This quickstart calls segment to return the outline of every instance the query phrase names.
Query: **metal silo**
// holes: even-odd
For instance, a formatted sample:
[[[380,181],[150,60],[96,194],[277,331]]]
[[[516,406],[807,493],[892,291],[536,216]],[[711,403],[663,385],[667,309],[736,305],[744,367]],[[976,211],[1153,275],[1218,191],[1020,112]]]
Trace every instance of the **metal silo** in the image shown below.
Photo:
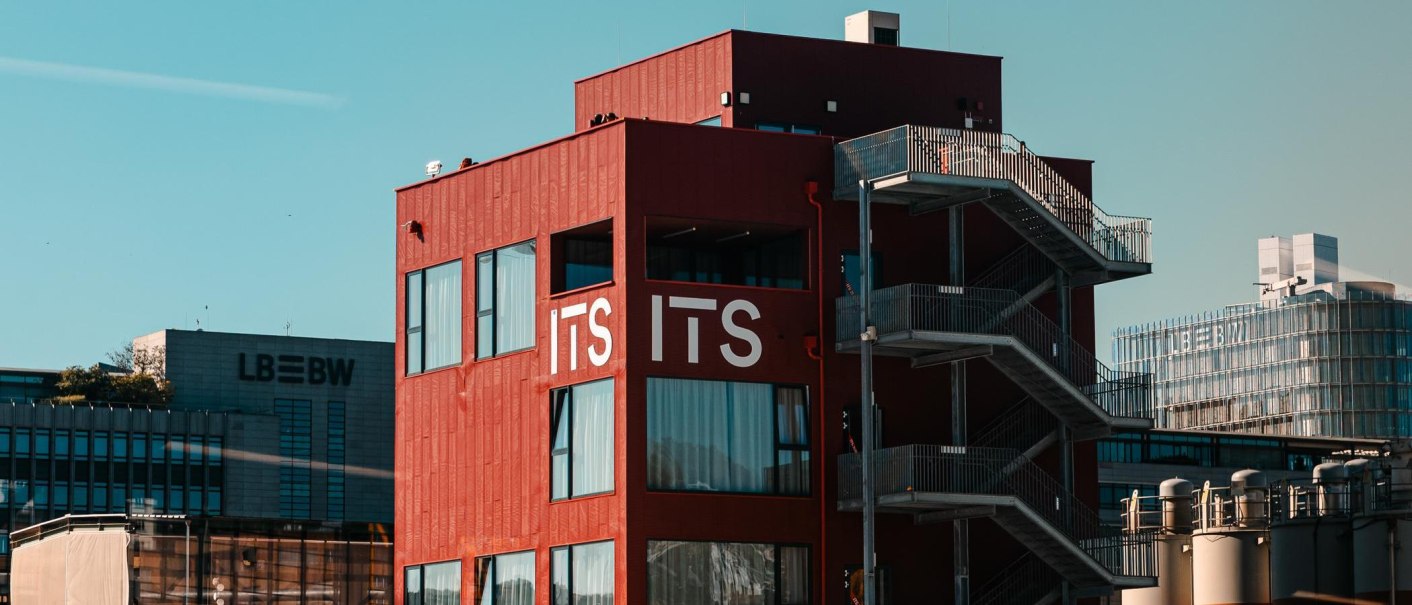
[[[1409,468],[1409,443],[1403,442],[1392,446],[1392,455],[1363,473],[1365,478],[1361,483],[1362,512],[1354,516],[1353,554],[1355,570],[1353,591],[1356,598],[1381,603],[1412,603],[1412,558],[1406,550],[1412,545],[1412,472]]]
[[[1351,597],[1353,589],[1353,543],[1348,475],[1342,463],[1324,463],[1314,469],[1313,482],[1289,481],[1282,484],[1275,498],[1271,532],[1271,595],[1275,604],[1308,603],[1310,598]]]
[[[1163,482],[1155,499],[1158,507],[1144,508],[1143,502],[1152,502],[1152,498],[1139,498],[1136,493],[1128,500],[1125,515],[1125,528],[1130,532],[1156,532],[1158,583],[1156,587],[1126,590],[1121,593],[1124,605],[1192,605],[1192,560],[1191,548],[1193,524],[1192,483],[1176,477]]]
[[[1198,495],[1196,529],[1192,537],[1193,605],[1270,604],[1269,488],[1264,473],[1248,469],[1233,473],[1230,488],[1212,488],[1208,481]]]

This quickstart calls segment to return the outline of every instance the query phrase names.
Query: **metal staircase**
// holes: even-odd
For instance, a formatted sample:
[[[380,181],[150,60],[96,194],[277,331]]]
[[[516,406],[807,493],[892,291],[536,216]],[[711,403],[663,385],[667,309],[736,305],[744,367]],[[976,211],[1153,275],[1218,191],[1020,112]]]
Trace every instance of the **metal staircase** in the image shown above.
[[[988,448],[1015,448],[1025,459],[1033,459],[1059,440],[1060,424],[1053,414],[1032,398],[1026,397],[998,415],[994,420],[974,433],[967,441],[968,446]]]
[[[1008,134],[908,125],[839,143],[835,148],[835,200],[857,200],[860,180],[873,183],[872,201],[906,205],[914,213],[926,213],[962,204],[983,203],[1074,279],[1074,285],[1088,285],[1151,273],[1151,219],[1107,214],[1017,138]]]
[[[879,450],[875,455],[874,495],[878,512],[912,515],[919,523],[938,518],[990,517],[1046,565],[1075,587],[1099,590],[1155,585],[1155,552],[1151,534],[1129,535],[1101,523],[1098,516],[1031,461],[1015,465],[1016,450],[932,445],[909,445]],[[839,510],[860,510],[862,505],[861,456],[848,453],[839,459]]]
[[[1061,590],[1057,587],[1061,577],[1033,552],[1027,552],[973,591],[970,605],[1051,605],[1058,602],[1061,597]]]
[[[1012,291],[915,284],[908,284],[874,291],[875,354],[910,358],[915,368],[983,356],[1070,429],[1077,440],[1100,438],[1116,429],[1146,429],[1152,426],[1150,407],[1150,375],[1112,370]],[[859,349],[860,326],[857,297],[844,297],[836,304],[837,351],[850,353]]]
[[[974,279],[968,280],[967,287],[1010,290],[1021,294],[1021,298],[1028,302],[1054,287],[1056,266],[1050,259],[1033,246],[1021,246],[995,263]]]

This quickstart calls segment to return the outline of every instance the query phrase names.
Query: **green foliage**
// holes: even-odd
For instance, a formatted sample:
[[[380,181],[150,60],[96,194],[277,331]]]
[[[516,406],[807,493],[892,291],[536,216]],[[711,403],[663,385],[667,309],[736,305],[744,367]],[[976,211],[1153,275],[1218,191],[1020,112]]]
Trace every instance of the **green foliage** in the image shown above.
[[[61,402],[108,402],[159,405],[168,404],[175,390],[165,376],[164,350],[134,350],[130,344],[123,348],[107,355],[121,371],[115,371],[98,363],[88,368],[73,366],[61,371],[57,385]]]

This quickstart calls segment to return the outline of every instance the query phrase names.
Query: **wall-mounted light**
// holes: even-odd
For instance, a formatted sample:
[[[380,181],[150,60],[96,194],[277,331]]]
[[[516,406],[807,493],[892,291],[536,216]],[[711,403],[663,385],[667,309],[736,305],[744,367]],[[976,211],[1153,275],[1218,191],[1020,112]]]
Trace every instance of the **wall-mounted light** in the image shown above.
[[[722,243],[733,240],[749,236],[751,232],[747,230],[740,233],[722,237],[715,240],[715,243]]]
[[[832,113],[837,111],[837,101],[832,100],[828,100],[826,103],[826,111]]]
[[[662,239],[668,239],[695,232],[698,229],[695,227],[691,227],[677,231],[669,233],[662,236]]]
[[[738,103],[743,105],[750,104],[750,92],[738,92],[737,97]]]
[[[726,107],[730,106],[732,101],[732,96],[730,91],[725,91],[720,94],[720,102],[721,106]]]
[[[422,238],[423,232],[422,224],[418,221],[414,220],[409,220],[409,221],[401,225],[402,229],[407,233],[420,239]]]
[[[443,166],[441,162],[437,160],[433,160],[425,165],[425,174],[429,177],[436,177],[441,171]]]

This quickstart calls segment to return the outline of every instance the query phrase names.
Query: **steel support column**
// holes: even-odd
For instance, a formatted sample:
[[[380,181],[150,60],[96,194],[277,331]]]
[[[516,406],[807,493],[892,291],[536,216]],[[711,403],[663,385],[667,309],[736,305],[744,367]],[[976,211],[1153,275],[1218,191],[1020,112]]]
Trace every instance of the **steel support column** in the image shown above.
[[[969,521],[964,518],[953,521],[953,562],[954,604],[959,605],[968,605],[970,601],[969,544]],[[957,446],[965,446],[967,427],[966,376],[967,361],[962,360],[953,363],[951,370],[951,442]],[[949,284],[959,286],[964,286],[964,206],[953,206],[948,210],[949,274]]]
[[[1061,334],[1061,367],[1067,371],[1073,369],[1068,366],[1073,358],[1069,349],[1073,341],[1072,322],[1072,306],[1070,282],[1069,276],[1061,269],[1056,269],[1055,281],[1057,304],[1057,312]],[[1061,423],[1060,430],[1061,472],[1063,486],[1071,499],[1075,498],[1075,487],[1072,431]],[[1075,602],[1072,586],[1066,581],[1061,584],[1061,600],[1064,605],[1071,605]],[[1065,522],[1072,527],[1073,521],[1073,508],[1078,502],[1068,502],[1065,509]]]
[[[875,500],[873,471],[874,425],[873,419],[875,403],[873,393],[873,343],[876,338],[875,329],[871,322],[872,283],[871,258],[870,194],[873,187],[869,181],[859,181],[859,240],[860,324],[864,328],[861,337],[861,383],[862,445],[861,449],[863,501],[863,547],[864,595],[865,605],[877,605],[878,597],[875,555]]]

